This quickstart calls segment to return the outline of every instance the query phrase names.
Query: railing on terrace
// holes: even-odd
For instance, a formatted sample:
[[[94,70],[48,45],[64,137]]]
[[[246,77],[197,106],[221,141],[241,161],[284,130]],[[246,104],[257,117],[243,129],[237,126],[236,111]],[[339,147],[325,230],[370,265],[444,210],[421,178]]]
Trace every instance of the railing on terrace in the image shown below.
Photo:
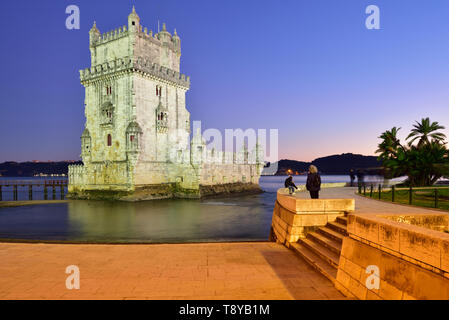
[[[64,199],[68,183],[68,180],[9,180],[11,181],[4,180],[0,180],[0,201],[5,201],[9,200],[18,201],[20,196],[21,200],[51,200]],[[51,192],[51,197],[49,197],[49,188]]]
[[[425,207],[439,208],[440,209],[449,210],[449,187],[440,186],[424,187],[405,187],[387,186],[380,184],[376,185],[372,184],[368,185],[358,185],[358,194],[368,197],[381,200],[390,201],[396,203],[415,205]]]

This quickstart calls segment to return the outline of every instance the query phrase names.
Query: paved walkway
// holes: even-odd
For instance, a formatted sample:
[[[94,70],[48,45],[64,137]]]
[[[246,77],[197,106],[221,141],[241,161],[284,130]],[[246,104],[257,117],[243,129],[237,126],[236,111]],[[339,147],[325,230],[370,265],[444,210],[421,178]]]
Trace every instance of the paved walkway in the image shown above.
[[[330,281],[317,272],[284,246],[268,242],[260,243],[220,243],[198,244],[146,245],[96,245],[18,244],[4,243],[0,244],[0,299],[194,299],[344,299],[343,295],[336,290]],[[65,285],[68,275],[65,271],[68,265],[77,265],[80,270],[80,290],[68,290]]]
[[[395,204],[383,201],[380,201],[360,196],[356,194],[357,188],[352,188],[347,187],[343,188],[329,188],[323,189],[320,193],[320,198],[355,198],[356,213],[404,213],[410,214],[421,213],[433,213],[437,212],[440,213],[443,211],[405,205]],[[294,195],[300,198],[310,198],[309,193],[303,192],[299,192]]]

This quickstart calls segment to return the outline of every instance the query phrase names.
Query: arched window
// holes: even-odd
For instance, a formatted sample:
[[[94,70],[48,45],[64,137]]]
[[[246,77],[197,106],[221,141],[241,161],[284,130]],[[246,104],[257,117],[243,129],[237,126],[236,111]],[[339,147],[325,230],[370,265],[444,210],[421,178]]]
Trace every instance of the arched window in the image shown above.
[[[104,103],[101,108],[101,118],[102,124],[112,124],[113,122],[114,107],[113,106],[111,102],[108,101]]]
[[[129,152],[135,152],[139,151],[140,147],[139,143],[140,141],[140,137],[142,133],[142,131],[140,127],[137,122],[131,122],[128,126],[126,130],[126,137],[127,141],[126,145],[128,153]]]
[[[167,108],[162,105],[161,100],[156,111],[157,127],[158,132],[166,132],[168,128],[168,112]]]
[[[107,146],[111,146],[112,144],[112,139],[111,134],[108,134],[107,139]]]
[[[157,96],[161,97],[162,89],[162,87],[158,85],[156,87],[156,96]]]

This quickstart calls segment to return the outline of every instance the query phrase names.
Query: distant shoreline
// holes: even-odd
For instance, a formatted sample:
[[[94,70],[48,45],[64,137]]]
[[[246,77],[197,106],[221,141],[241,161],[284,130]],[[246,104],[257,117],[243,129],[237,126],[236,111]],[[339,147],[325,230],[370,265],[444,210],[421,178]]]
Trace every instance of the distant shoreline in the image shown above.
[[[275,171],[274,176],[285,176],[290,172],[298,176],[304,175],[308,170],[311,165],[315,165],[322,175],[348,175],[351,169],[356,170],[360,169],[365,171],[365,175],[378,175],[382,170],[382,165],[376,156],[368,156],[357,154],[346,153],[338,155],[333,155],[326,157],[318,158],[310,162],[283,159],[272,163],[268,163],[264,171],[266,173]],[[82,164],[82,161],[71,161],[39,162],[41,161],[15,162],[12,161],[8,162],[0,163],[0,177],[33,177],[42,175],[45,178],[55,178],[53,175],[59,175],[56,178],[65,178],[63,175],[68,175],[68,166],[74,164]],[[271,174],[262,176],[273,176]]]

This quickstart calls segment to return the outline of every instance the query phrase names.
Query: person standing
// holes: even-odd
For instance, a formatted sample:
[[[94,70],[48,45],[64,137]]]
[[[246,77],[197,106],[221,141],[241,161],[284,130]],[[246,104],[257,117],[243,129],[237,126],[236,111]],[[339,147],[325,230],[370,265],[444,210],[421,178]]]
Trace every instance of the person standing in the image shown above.
[[[293,180],[292,175],[288,175],[290,176],[285,180],[285,187],[288,188],[290,196],[291,195],[294,193],[295,189],[298,189],[294,183]]]
[[[350,186],[352,187],[354,186],[354,182],[356,177],[355,173],[353,169],[350,169],[349,176],[350,174]]]
[[[306,188],[309,192],[312,199],[318,199],[319,197],[319,193],[321,185],[321,179],[316,166],[312,165],[309,167],[309,171],[307,179]]]
[[[364,184],[364,171],[362,169],[358,169],[357,172],[357,176],[358,184],[359,186],[363,186]]]

